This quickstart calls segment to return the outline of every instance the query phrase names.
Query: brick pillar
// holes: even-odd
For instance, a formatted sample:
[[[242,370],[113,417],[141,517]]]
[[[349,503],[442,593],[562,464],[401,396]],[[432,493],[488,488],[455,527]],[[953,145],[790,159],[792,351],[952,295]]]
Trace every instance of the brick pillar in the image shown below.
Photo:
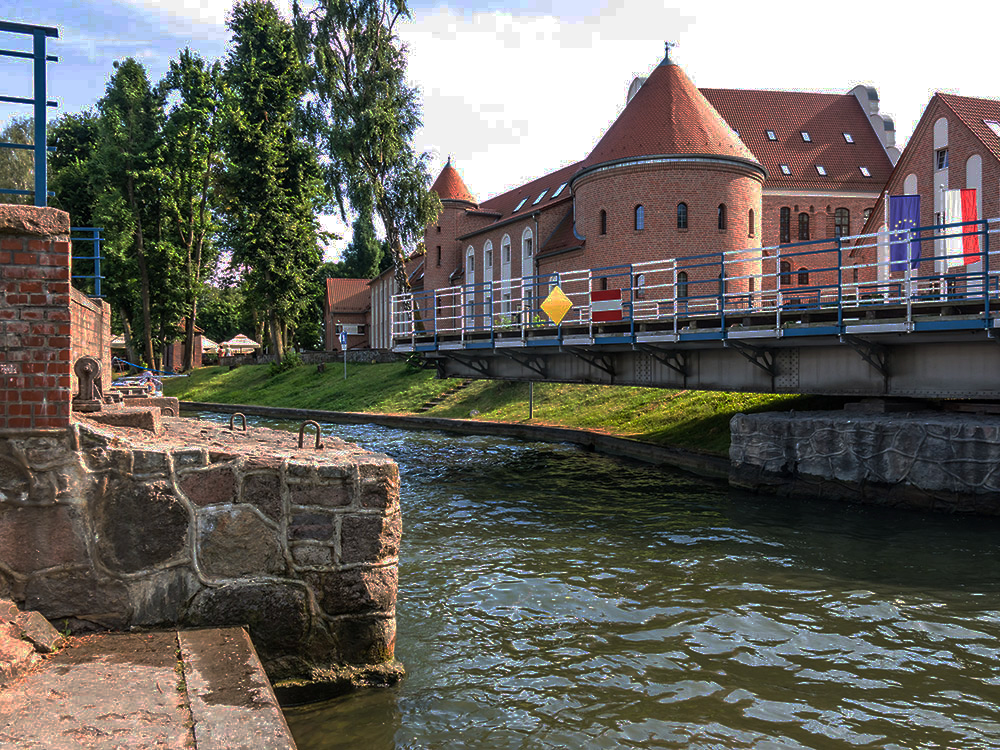
[[[14,205],[0,205],[0,428],[44,429],[68,427],[71,401],[70,320],[70,223],[68,213],[56,209]]]

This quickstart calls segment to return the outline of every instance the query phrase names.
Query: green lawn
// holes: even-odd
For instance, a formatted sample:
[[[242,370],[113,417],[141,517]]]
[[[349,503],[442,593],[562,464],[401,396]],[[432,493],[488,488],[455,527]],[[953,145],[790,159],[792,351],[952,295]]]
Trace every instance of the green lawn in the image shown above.
[[[842,399],[764,394],[731,393],[614,386],[536,383],[534,387],[534,423],[584,428],[690,450],[726,455],[729,445],[729,421],[735,413],[755,411],[785,411],[793,409],[840,408]],[[166,381],[165,393],[183,400],[348,411],[365,411],[389,413],[413,413],[425,402],[457,384],[457,380],[435,380],[432,371],[419,370],[402,363],[349,366],[346,381],[341,364],[329,363],[324,373],[318,373],[315,365],[304,365],[272,377],[268,365],[243,366],[231,371],[223,367],[203,368],[186,377]],[[528,383],[477,380],[425,413],[429,416],[521,422],[528,419]]]

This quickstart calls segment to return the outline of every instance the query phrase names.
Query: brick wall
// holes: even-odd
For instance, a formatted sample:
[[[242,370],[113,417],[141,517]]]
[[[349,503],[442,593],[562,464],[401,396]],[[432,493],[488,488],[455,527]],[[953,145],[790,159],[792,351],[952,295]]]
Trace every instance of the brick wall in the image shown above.
[[[71,365],[83,356],[93,356],[102,362],[102,386],[107,393],[113,377],[110,345],[111,339],[111,310],[107,301],[91,299],[77,289],[70,287],[70,314],[71,324],[70,359]],[[71,385],[72,393],[76,393],[79,388],[76,375],[71,366]]]
[[[71,392],[71,344],[69,214],[55,209],[12,205],[0,207],[0,368],[0,428],[29,429],[64,428],[69,424]]]

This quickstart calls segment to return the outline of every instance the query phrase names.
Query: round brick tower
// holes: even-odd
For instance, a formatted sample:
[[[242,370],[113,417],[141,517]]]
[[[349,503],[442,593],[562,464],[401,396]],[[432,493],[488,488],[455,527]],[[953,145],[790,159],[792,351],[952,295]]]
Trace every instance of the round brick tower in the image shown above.
[[[424,236],[426,252],[424,274],[424,289],[439,289],[452,286],[456,283],[452,276],[456,270],[462,267],[461,247],[455,238],[463,233],[465,226],[461,223],[467,209],[479,207],[459,173],[452,165],[450,158],[430,188],[441,198],[442,210],[436,221],[426,227]]]
[[[747,295],[760,290],[761,254],[748,248],[760,248],[764,168],[670,56],[665,56],[591,152],[569,184],[574,194],[575,231],[586,238],[587,257],[599,260],[602,267],[676,258],[679,298],[717,294],[721,269],[717,256],[698,258],[707,254],[730,253],[726,273],[726,295]],[[632,283],[654,286],[673,282],[662,272]],[[607,279],[610,288],[627,286],[625,277]],[[672,296],[672,288],[660,287],[655,297]]]

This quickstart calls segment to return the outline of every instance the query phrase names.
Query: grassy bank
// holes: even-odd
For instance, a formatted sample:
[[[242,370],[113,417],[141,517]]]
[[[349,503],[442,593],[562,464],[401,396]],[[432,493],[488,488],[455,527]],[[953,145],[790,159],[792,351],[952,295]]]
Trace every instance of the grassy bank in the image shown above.
[[[675,447],[718,454],[728,453],[730,418],[739,412],[821,408],[841,405],[828,399],[779,395],[667,390],[637,387],[535,383],[533,423],[590,429]],[[436,380],[431,372],[416,369],[401,363],[370,365],[348,365],[346,381],[341,365],[328,365],[325,373],[318,373],[316,366],[301,366],[272,377],[268,365],[243,366],[231,371],[223,367],[203,368],[186,377],[167,381],[164,393],[184,400],[346,411],[363,411],[409,414],[460,383],[456,380]],[[425,413],[429,416],[519,422],[528,420],[528,383],[478,380],[452,394]]]

